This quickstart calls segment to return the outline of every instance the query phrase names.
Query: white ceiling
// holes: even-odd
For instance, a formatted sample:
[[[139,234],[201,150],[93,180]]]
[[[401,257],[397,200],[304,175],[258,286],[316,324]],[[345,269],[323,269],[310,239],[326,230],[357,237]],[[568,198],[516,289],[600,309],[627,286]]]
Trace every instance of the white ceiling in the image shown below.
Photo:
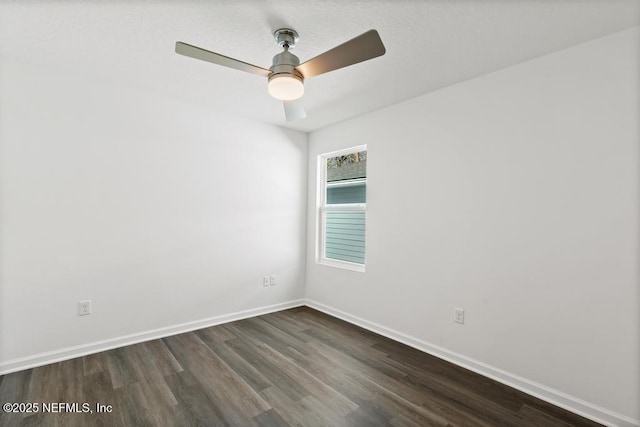
[[[640,0],[432,0],[371,0],[365,1],[309,0],[127,1],[10,1],[0,0],[0,56],[91,77],[109,83],[195,102],[216,109],[299,130],[310,131],[459,82],[640,24]],[[281,104],[266,93],[266,79],[174,54],[175,41],[183,41],[267,68],[279,49],[272,38],[272,31],[284,26],[296,29],[301,37],[294,52],[303,62],[371,28],[377,29],[387,49],[385,56],[307,80],[303,100],[308,116],[305,120],[286,123]]]

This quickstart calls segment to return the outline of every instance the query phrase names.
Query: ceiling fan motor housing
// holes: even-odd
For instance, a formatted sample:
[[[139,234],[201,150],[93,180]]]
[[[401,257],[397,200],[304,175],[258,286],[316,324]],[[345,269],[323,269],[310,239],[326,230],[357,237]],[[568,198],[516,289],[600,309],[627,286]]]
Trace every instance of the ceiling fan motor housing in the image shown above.
[[[273,64],[270,68],[271,73],[269,76],[269,80],[277,76],[287,75],[293,77],[302,82],[304,80],[303,76],[295,67],[301,63],[298,58],[287,50],[286,50],[273,57]]]

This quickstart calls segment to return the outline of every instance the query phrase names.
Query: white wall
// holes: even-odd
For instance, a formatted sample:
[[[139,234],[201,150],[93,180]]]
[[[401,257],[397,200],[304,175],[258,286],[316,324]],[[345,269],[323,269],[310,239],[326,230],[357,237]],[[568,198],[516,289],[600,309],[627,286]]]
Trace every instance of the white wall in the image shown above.
[[[633,424],[640,418],[639,365],[640,338],[639,295],[639,94],[640,32],[639,27],[522,64],[323,129],[310,135],[308,233],[306,297],[316,306],[369,325],[511,383],[605,421]],[[364,143],[368,144],[367,270],[364,274],[315,264],[316,155]],[[453,307],[466,309],[466,325],[453,324]]]
[[[113,88],[101,81],[92,81],[4,58],[0,63],[0,250],[1,279],[0,286],[0,372],[116,343],[121,337],[203,320],[300,299],[303,295],[306,217],[307,135],[218,114],[199,107],[145,93]],[[78,317],[77,301],[92,299],[93,315]],[[276,273],[279,284],[263,290],[261,277]]]

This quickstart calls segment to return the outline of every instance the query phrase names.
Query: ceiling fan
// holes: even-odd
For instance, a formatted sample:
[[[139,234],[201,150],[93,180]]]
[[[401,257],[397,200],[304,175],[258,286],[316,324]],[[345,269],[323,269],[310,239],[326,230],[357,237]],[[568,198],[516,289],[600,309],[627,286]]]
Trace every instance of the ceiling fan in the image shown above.
[[[275,31],[273,35],[278,45],[285,49],[280,53],[274,56],[272,66],[268,69],[263,68],[182,42],[176,42],[175,50],[178,54],[251,73],[263,76],[268,78],[268,91],[271,96],[283,101],[286,119],[290,121],[306,118],[306,114],[300,100],[304,92],[304,79],[315,76],[384,55],[386,50],[376,30],[370,30],[301,64],[298,58],[288,50],[293,49],[298,39],[297,31],[287,28],[282,28]]]

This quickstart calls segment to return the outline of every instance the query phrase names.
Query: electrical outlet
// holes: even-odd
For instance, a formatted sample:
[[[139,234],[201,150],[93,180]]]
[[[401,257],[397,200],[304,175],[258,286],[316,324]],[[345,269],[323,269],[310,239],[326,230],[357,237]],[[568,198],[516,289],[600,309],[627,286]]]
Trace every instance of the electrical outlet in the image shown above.
[[[454,308],[454,322],[462,324],[464,324],[464,309],[458,308]]]
[[[270,285],[270,277],[268,276],[263,276],[263,282],[262,280],[263,286],[264,287],[269,287]]]
[[[270,286],[272,286],[276,285],[276,277],[275,275],[271,275],[270,278]]]
[[[91,313],[91,300],[86,300],[78,303],[78,314],[79,316],[90,315]]]

